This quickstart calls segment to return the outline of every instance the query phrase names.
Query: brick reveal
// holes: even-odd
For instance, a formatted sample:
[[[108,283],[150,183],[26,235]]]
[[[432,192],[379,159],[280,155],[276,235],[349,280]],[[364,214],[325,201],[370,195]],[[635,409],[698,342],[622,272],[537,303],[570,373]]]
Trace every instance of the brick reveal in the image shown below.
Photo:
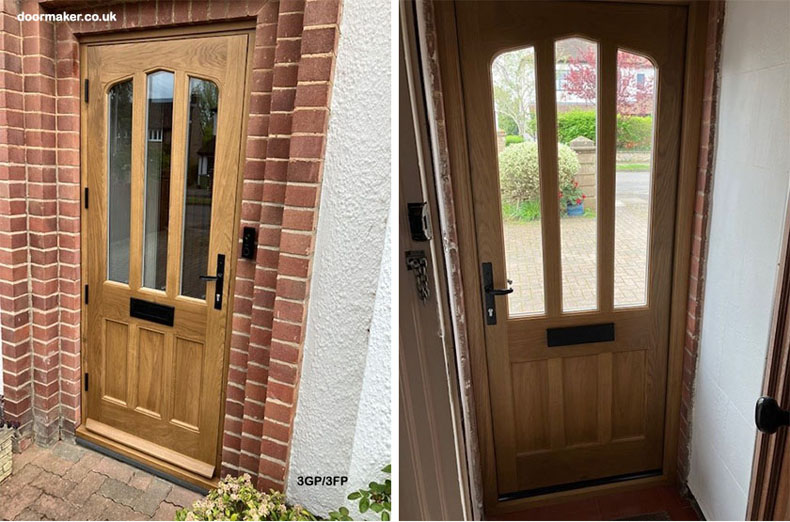
[[[81,420],[80,141],[79,37],[86,34],[217,21],[254,20],[256,25],[244,175],[240,226],[256,226],[260,236],[256,260],[237,259],[222,449],[222,474],[250,473],[261,488],[284,489],[298,386],[332,81],[342,3],[338,0],[245,0],[108,2],[80,10],[81,3],[50,0],[5,1],[0,6],[0,123],[0,317],[6,414],[22,424],[14,445],[19,452],[33,441],[45,446],[73,435]],[[64,11],[118,14],[118,21],[81,23],[17,22],[16,14]]]
[[[698,162],[696,195],[689,279],[689,302],[683,362],[679,435],[678,440],[678,478],[681,483],[685,483],[688,476],[691,410],[693,402],[693,387],[696,370],[700,336],[705,282],[704,281],[708,242],[708,225],[714,163],[721,43],[725,5],[724,0],[713,0],[710,5],[707,34],[701,126],[700,147]]]

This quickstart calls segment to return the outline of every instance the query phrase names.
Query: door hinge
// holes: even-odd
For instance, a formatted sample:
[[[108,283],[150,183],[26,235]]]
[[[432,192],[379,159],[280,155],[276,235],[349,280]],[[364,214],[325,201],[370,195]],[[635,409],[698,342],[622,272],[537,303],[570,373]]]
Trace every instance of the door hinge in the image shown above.
[[[85,103],[89,103],[89,80],[85,78],[84,83],[84,99]]]
[[[88,187],[85,187],[84,190],[84,208],[87,209],[89,208],[89,191]]]
[[[89,285],[85,284],[87,285],[84,285],[84,301],[86,305],[89,303]]]
[[[84,375],[84,390],[87,392],[89,389],[89,375],[90,374],[86,373]]]

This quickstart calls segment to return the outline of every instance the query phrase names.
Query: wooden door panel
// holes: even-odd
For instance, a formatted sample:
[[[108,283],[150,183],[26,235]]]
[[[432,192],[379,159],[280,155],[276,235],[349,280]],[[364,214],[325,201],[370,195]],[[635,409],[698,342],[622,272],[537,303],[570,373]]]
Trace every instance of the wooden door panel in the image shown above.
[[[611,434],[614,441],[635,437],[645,437],[647,403],[646,386],[645,380],[647,356],[645,350],[640,351],[624,352],[612,354],[612,429]]]
[[[236,235],[234,220],[239,173],[247,34],[91,46],[87,50],[87,71],[91,98],[86,108],[87,157],[86,184],[92,194],[86,238],[87,279],[90,289],[87,335],[88,366],[97,384],[88,390],[87,429],[209,478],[215,473],[219,432],[226,333],[230,307],[231,262]],[[219,254],[225,258],[221,309],[214,307],[215,282],[201,282],[192,263],[189,284],[182,286],[185,249],[196,245],[183,245],[185,206],[200,205],[201,215],[212,217],[197,251],[208,276],[216,273]],[[132,81],[131,136],[128,164],[120,170],[108,161],[108,123],[113,117],[108,95],[116,84]],[[108,279],[108,248],[117,248],[108,242],[109,215],[120,210],[129,216],[112,214],[117,227],[128,219],[128,273],[116,273],[113,281]],[[173,309],[172,320],[131,316],[131,298]],[[115,186],[130,186],[129,202],[108,199],[109,178],[128,175],[131,179]],[[143,263],[157,263],[159,289],[143,286]],[[203,173],[203,186],[187,187],[187,176],[197,176],[198,154],[204,155],[201,161],[214,168]],[[193,294],[205,284],[205,299],[180,294],[185,287]],[[114,251],[113,262],[122,267],[127,260]],[[201,91],[191,91],[192,80],[204,81]],[[143,255],[144,248],[156,248],[157,255]],[[113,139],[127,130],[113,128]],[[145,219],[157,219],[145,230]],[[154,74],[165,83],[150,80]]]
[[[137,327],[136,350],[132,353],[136,354],[135,366],[137,380],[135,409],[158,419],[162,419],[163,385],[163,370],[166,333],[148,328]]]
[[[195,399],[201,396],[202,371],[204,363],[204,345],[181,337],[176,337],[174,355],[174,374],[179,376],[174,381],[172,421],[191,429],[199,429],[200,401]]]
[[[551,417],[551,399],[549,381],[549,366],[546,360],[523,362],[513,364],[512,377],[514,393],[514,402],[518,409],[515,416],[517,441],[517,452],[521,454],[548,450],[551,446],[551,426],[544,420]]]
[[[102,386],[104,393],[103,398],[111,399],[125,406],[127,404],[128,392],[127,380],[128,376],[128,364],[127,357],[129,342],[129,331],[128,324],[108,319],[104,319],[104,341],[101,345],[104,353],[104,365],[102,373]]]
[[[496,297],[497,323],[484,326],[499,495],[537,494],[537,488],[558,487],[567,488],[584,481],[660,471],[662,463],[675,203],[677,182],[686,6],[581,2],[492,2],[455,2],[476,240],[478,260],[493,265],[494,288],[508,288],[508,279],[494,107],[492,63],[502,54],[529,48],[532,56],[536,146],[539,168],[539,229],[541,233],[543,306],[527,310],[517,307],[512,315],[506,297]],[[593,298],[584,311],[573,311],[563,303],[564,278],[562,233],[567,223],[560,217],[558,171],[556,44],[574,37],[586,40],[595,50],[595,84],[597,204],[594,281],[587,289]],[[616,151],[620,52],[642,56],[650,63],[655,77],[652,138],[645,221],[647,235],[644,301],[624,306],[615,293],[617,198]],[[613,323],[614,340],[549,347],[547,329]],[[532,248],[527,243],[508,238],[509,248]],[[523,268],[517,275],[533,277]],[[481,292],[480,288],[466,288],[469,293]]]

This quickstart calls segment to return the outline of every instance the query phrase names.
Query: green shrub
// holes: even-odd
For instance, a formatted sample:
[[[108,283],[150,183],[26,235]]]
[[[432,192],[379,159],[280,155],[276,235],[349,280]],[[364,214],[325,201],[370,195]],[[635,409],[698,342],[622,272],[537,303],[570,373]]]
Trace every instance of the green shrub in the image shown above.
[[[287,505],[283,494],[272,490],[268,494],[259,491],[253,486],[248,473],[236,478],[227,476],[219,482],[217,488],[213,490],[203,499],[196,501],[191,508],[185,508],[177,511],[176,520],[181,521],[186,520],[207,521],[222,520],[243,521],[266,520],[317,520],[314,516],[303,508],[297,505],[291,506]]]
[[[573,110],[566,112],[557,115],[558,139],[561,143],[567,144],[577,137],[583,136],[595,142],[596,140],[596,112],[593,110]]]
[[[617,149],[637,149],[642,150],[649,149],[651,145],[652,124],[652,116],[632,116],[618,115],[617,122]]]
[[[507,146],[518,143],[522,143],[525,141],[523,137],[516,135],[506,135],[505,138],[505,146]]]
[[[501,130],[505,131],[506,135],[518,135],[519,131],[518,126],[515,121],[512,117],[506,114],[500,112],[497,116],[498,125]]]
[[[370,482],[367,488],[360,489],[348,495],[348,499],[354,501],[358,501],[358,508],[360,513],[365,513],[369,510],[379,514],[381,521],[390,521],[391,505],[391,480],[387,479],[382,483],[378,483],[374,481]],[[329,520],[338,521],[348,521],[353,520],[350,515],[350,511],[345,507],[341,507],[337,511],[329,512]],[[380,470],[387,474],[391,474],[391,463]]]
[[[537,143],[533,142],[523,142],[506,147],[499,155],[499,162],[500,185],[503,203],[515,205],[530,201],[539,201],[540,192]],[[572,182],[580,167],[576,153],[566,145],[560,144],[558,152],[559,178],[559,186],[563,187]]]
[[[635,149],[640,150],[649,149],[652,131],[652,116],[634,116],[617,114],[617,149]],[[572,110],[567,112],[561,113],[557,115],[558,138],[561,143],[567,144],[577,137],[582,136],[596,142],[596,112],[592,110]]]

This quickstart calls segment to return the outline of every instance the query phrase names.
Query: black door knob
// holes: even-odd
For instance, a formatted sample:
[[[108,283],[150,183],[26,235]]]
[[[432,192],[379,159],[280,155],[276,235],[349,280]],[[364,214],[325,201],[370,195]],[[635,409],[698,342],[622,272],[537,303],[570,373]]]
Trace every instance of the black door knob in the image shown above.
[[[771,434],[776,432],[780,427],[790,425],[790,412],[780,408],[775,398],[763,396],[758,399],[755,408],[755,422],[758,429],[762,432]]]

